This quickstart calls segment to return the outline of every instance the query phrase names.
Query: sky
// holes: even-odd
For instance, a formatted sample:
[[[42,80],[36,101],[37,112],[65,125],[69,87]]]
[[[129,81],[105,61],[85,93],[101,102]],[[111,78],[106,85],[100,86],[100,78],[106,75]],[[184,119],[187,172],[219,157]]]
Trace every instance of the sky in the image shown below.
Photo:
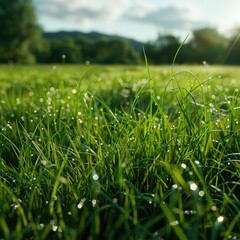
[[[159,34],[173,34],[183,39],[195,29],[206,27],[212,27],[216,28],[221,32],[227,33],[236,26],[240,26],[240,17],[239,13],[240,5],[240,0],[144,0],[68,0],[33,0],[38,18],[38,22],[45,31],[61,31],[59,30],[88,32],[95,31],[112,35],[118,35],[134,39],[145,42],[155,40]]]

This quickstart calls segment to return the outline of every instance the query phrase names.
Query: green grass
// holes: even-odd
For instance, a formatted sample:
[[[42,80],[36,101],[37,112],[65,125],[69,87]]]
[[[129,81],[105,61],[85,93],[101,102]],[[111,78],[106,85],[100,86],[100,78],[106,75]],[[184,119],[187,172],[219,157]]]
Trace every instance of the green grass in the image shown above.
[[[88,66],[76,65],[38,66],[26,67],[1,65],[0,70],[0,147],[0,239],[192,239],[240,239],[240,221],[239,184],[240,168],[240,102],[239,83],[240,69],[236,67],[206,66],[149,67],[149,73],[145,67],[125,66]]]

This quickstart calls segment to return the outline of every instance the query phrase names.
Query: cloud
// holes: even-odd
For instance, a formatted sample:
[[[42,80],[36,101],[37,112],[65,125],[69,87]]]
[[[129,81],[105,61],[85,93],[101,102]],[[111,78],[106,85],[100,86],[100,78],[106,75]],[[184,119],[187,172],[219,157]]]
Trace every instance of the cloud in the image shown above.
[[[63,0],[35,0],[36,8],[39,15],[56,19],[57,20],[71,22],[73,23],[88,24],[94,23],[100,21],[114,21],[122,16],[126,9],[129,5],[129,0],[117,0],[119,1],[105,0],[100,1],[98,0],[72,0],[71,3]]]
[[[177,29],[186,30],[190,30],[198,28],[209,25],[209,23],[205,21],[194,19],[194,17],[191,11],[191,8],[184,7],[180,7],[173,5],[175,6],[168,6],[159,8],[149,11],[146,12],[146,14],[138,15],[132,13],[131,11],[126,14],[126,18],[127,17],[132,20],[152,24],[156,26],[165,30],[179,30]]]
[[[207,22],[202,20],[202,18],[198,15],[203,15],[202,8],[187,0],[185,2],[177,3],[171,5],[167,3],[163,5],[154,1],[134,0],[73,0],[69,1],[63,0],[32,0],[34,1],[39,19],[45,29],[62,29],[78,29],[93,30],[105,32],[110,32],[120,34],[125,33],[132,36],[133,32],[137,33],[145,38],[147,33],[152,35],[157,32],[165,32],[176,34],[188,33],[192,30],[211,25]],[[148,24],[147,29],[144,23]]]

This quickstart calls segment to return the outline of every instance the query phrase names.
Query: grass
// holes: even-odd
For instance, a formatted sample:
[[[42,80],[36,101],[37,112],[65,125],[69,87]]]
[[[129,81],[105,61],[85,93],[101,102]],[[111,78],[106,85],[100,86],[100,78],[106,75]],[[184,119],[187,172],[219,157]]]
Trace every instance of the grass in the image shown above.
[[[0,121],[0,239],[192,239],[240,239],[240,205],[239,201],[240,151],[240,106],[239,79],[240,71],[238,67],[206,66],[149,67],[149,73],[145,67],[125,66],[91,66],[76,65],[38,66],[26,67],[1,65],[0,70],[1,89]]]

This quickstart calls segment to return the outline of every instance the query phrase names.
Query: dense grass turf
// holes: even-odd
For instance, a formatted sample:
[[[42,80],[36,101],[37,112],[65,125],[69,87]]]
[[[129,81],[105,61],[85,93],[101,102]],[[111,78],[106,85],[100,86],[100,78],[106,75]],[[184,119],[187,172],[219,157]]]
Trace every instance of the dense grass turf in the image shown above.
[[[240,163],[240,117],[239,68],[203,66],[157,67],[90,66],[74,66],[58,65],[25,67],[15,66],[0,66],[0,146],[0,239],[7,239],[192,239],[240,239],[240,193],[239,189]]]

